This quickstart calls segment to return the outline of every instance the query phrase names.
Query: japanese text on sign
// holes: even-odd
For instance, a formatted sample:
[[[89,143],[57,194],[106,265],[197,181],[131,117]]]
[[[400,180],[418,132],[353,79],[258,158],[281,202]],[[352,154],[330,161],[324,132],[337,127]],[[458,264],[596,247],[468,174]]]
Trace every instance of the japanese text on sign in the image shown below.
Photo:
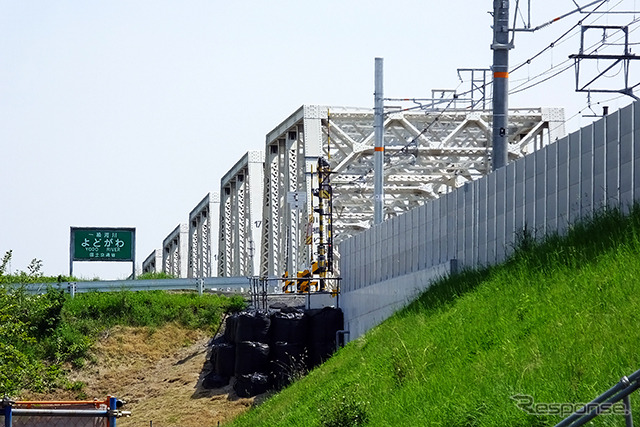
[[[72,255],[73,260],[94,261],[132,261],[134,256],[135,229],[117,229],[71,228]]]

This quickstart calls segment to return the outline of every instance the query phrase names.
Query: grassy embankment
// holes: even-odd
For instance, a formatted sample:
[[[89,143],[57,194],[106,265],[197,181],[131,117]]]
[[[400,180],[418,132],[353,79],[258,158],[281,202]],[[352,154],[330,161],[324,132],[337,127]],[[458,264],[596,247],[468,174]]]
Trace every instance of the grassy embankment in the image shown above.
[[[233,422],[233,426],[345,426],[360,425],[383,426],[536,426],[553,425],[563,418],[556,415],[534,415],[518,408],[527,398],[515,395],[529,395],[535,404],[589,401],[640,367],[640,210],[637,205],[629,216],[623,217],[616,211],[610,211],[573,227],[566,238],[551,236],[538,244],[526,235],[511,258],[503,265],[465,272],[442,280],[407,307],[364,336],[348,345],[323,365]],[[593,425],[625,425],[621,416],[600,416]],[[639,408],[640,401],[636,392],[631,399],[632,407]]]
[[[129,326],[144,326],[154,328],[173,322],[185,327],[203,329],[213,333],[217,328],[225,310],[239,310],[245,303],[241,297],[228,298],[216,295],[200,295],[193,293],[168,293],[160,291],[99,293],[77,294],[74,299],[60,291],[52,288],[44,295],[29,295],[20,287],[4,285],[0,283],[0,395],[12,396],[23,390],[44,391],[61,387],[79,391],[84,387],[81,383],[71,383],[65,378],[64,366],[69,363],[76,365],[83,365],[89,357],[91,346],[102,332],[116,325]],[[45,281],[39,276],[36,281]]]

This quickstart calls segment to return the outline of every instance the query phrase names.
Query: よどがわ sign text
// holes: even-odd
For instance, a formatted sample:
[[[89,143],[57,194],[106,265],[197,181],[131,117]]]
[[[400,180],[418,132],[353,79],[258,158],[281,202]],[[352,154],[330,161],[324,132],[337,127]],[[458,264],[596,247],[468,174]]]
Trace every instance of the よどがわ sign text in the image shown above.
[[[135,229],[131,228],[85,228],[71,227],[71,259],[74,261],[134,261],[135,253]]]

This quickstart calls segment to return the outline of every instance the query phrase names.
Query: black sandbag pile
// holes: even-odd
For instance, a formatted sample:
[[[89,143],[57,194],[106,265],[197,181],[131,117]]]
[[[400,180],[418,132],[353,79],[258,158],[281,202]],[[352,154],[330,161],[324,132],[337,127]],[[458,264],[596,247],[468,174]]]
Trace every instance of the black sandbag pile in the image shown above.
[[[307,338],[308,332],[307,321],[302,310],[295,310],[286,312],[279,311],[272,314],[271,319],[271,338],[272,354],[271,358],[272,366],[271,374],[276,388],[283,388],[293,380],[306,374],[308,368],[307,345]]]
[[[212,371],[207,374],[203,379],[202,383],[202,387],[206,389],[212,389],[221,388],[228,385],[231,378],[222,376]]]
[[[235,372],[236,346],[232,343],[224,342],[215,345],[212,350],[211,362],[214,367],[215,372],[221,376],[226,377],[233,377]]]
[[[271,387],[271,378],[269,374],[269,356],[270,352],[269,339],[269,332],[271,324],[271,318],[268,313],[254,312],[244,312],[237,315],[235,336],[236,344],[235,381],[233,387],[239,397],[249,397],[263,393]]]
[[[241,375],[237,376],[234,385],[234,390],[239,397],[252,397],[266,392],[271,389],[271,382],[269,376],[265,374],[256,372],[256,373]]]
[[[267,372],[269,365],[269,358],[270,348],[269,344],[252,341],[242,341],[236,345],[235,374],[237,376],[250,374],[258,372],[263,373]]]
[[[235,374],[236,339],[237,319],[237,315],[233,314],[228,316],[224,319],[224,329],[222,335],[213,341],[210,345],[210,363],[213,369],[203,380],[202,387],[208,389],[220,388],[229,384],[231,379]]]
[[[271,321],[270,315],[266,313],[256,312],[244,312],[237,315],[235,335],[236,344],[243,341],[249,341],[267,343]]]
[[[222,338],[212,345],[210,362],[214,370],[203,379],[203,387],[208,388],[222,387],[230,382],[230,377],[235,377],[233,387],[238,397],[251,397],[264,392],[274,387],[281,388],[330,357],[336,349],[336,331],[343,329],[343,315],[341,309],[328,308],[308,310],[285,309],[273,311],[269,313],[254,312],[244,312],[227,317]]]
[[[326,307],[319,309],[305,310],[305,315],[308,325],[308,341],[309,367],[312,368],[319,365],[329,358],[336,350],[336,332],[343,329],[344,319],[342,310],[331,307]]]

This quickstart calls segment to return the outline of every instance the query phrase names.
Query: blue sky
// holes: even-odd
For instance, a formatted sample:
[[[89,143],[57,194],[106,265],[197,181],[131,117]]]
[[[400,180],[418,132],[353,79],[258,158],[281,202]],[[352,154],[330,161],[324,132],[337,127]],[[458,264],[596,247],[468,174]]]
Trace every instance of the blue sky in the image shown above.
[[[138,264],[180,223],[187,221],[190,210],[210,191],[219,191],[220,179],[246,151],[264,149],[265,135],[303,104],[373,107],[374,57],[384,57],[385,97],[428,97],[434,88],[467,88],[457,79],[456,68],[489,68],[492,59],[491,0],[462,0],[455,2],[348,0],[304,1],[130,0],[90,1],[0,0],[0,254],[13,249],[12,271],[25,270],[32,258],[42,259],[45,274],[67,274],[69,269],[69,226],[136,227]],[[565,106],[570,131],[590,122],[577,113],[587,107],[587,96],[575,93],[573,69],[510,98],[510,107]],[[513,66],[529,59],[580,20],[578,13],[535,33],[519,33],[510,59]],[[580,47],[577,32],[511,75],[511,88],[563,62]],[[83,277],[125,278],[132,267],[123,263],[75,263],[74,272]],[[531,22],[535,26],[576,8],[572,0],[533,1]],[[606,100],[613,110],[629,103],[631,98],[593,94],[595,112],[602,112],[597,102]],[[634,14],[592,15],[598,24],[630,23]],[[637,10],[636,0],[610,1],[601,10]],[[608,74],[607,85],[619,85],[617,67]],[[631,32],[631,42],[640,42],[640,33]],[[592,72],[605,64],[591,64]]]

